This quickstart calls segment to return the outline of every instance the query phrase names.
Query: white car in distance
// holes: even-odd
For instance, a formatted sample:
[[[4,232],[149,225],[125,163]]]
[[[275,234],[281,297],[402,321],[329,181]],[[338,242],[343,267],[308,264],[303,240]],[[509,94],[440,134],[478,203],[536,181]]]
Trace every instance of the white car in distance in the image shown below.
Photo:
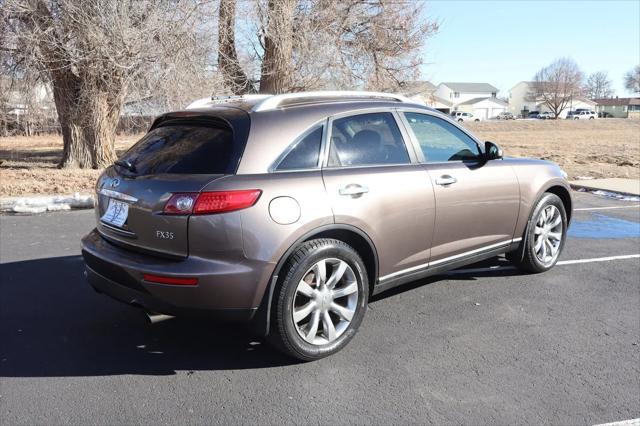
[[[571,118],[575,120],[588,120],[597,118],[597,114],[593,111],[589,111],[581,110],[582,111],[577,111],[572,114]]]
[[[451,113],[451,118],[457,122],[472,121],[478,122],[482,120],[480,116],[475,116],[471,113],[456,111],[455,111]]]

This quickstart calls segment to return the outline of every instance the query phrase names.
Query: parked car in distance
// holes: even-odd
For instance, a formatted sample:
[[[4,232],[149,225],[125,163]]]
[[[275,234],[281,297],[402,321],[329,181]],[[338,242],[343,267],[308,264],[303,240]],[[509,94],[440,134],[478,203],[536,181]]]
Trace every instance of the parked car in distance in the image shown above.
[[[571,117],[569,118],[576,120],[594,119],[597,118],[597,114],[593,111],[585,110],[578,111],[576,110],[570,117],[568,114],[567,118]]]
[[[501,120],[513,120],[517,118],[510,112],[500,112],[496,117],[496,119]]]
[[[540,113],[539,111],[531,111],[527,114],[527,118],[538,118],[538,117]]]
[[[497,144],[480,140],[452,118],[398,95],[362,92],[311,92],[270,96],[260,95],[199,100],[186,110],[158,116],[147,134],[104,171],[96,183],[96,228],[81,240],[88,281],[96,291],[151,313],[153,319],[159,314],[209,316],[246,323],[284,353],[302,360],[316,360],[339,351],[353,338],[364,317],[369,297],[397,286],[502,254],[524,272],[540,273],[552,269],[563,249],[572,212],[572,201],[565,173],[556,164],[544,160],[505,157]]]
[[[539,119],[554,119],[556,118],[554,113],[547,111],[541,113],[536,117]]]
[[[479,116],[475,116],[471,113],[465,112],[455,111],[451,113],[451,117],[455,120],[459,122],[469,121],[473,121],[478,122],[482,120]]]

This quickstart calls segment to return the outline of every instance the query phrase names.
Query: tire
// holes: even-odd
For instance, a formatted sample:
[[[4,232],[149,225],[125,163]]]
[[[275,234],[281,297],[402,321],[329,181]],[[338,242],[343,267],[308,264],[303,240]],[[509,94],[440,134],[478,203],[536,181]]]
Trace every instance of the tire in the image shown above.
[[[473,120],[476,122],[477,122],[481,121],[478,119]]]
[[[289,356],[304,361],[317,360],[340,351],[355,335],[365,315],[369,292],[369,284],[365,266],[361,258],[355,250],[343,241],[332,239],[315,239],[304,243],[290,256],[283,268],[281,276],[274,291],[271,324],[269,339],[270,343]],[[333,287],[331,285],[335,275],[340,277]],[[320,278],[323,264],[325,279]]]
[[[463,119],[458,119],[458,122],[461,123],[463,122]]]
[[[556,263],[563,249],[566,240],[567,230],[567,218],[565,209],[561,199],[556,194],[545,193],[536,205],[530,218],[524,238],[522,250],[511,253],[506,257],[522,270],[532,273],[540,273],[551,269]],[[516,258],[515,253],[523,253]]]

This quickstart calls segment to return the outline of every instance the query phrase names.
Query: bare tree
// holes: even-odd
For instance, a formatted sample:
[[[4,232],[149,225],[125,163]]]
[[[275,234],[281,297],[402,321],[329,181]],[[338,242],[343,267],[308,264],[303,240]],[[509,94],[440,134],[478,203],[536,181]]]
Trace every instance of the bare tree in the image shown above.
[[[235,43],[236,0],[220,0],[219,8],[218,51],[218,66],[225,83],[234,94],[243,94],[253,92],[254,88],[249,80],[247,75],[240,64],[237,53]]]
[[[613,95],[612,82],[609,78],[607,71],[599,71],[589,75],[585,88],[587,96],[591,99],[596,99],[605,98],[609,97]]]
[[[253,50],[245,53],[256,64],[259,71],[259,92],[276,93],[325,88],[366,88],[382,90],[396,90],[402,81],[415,79],[423,62],[420,52],[426,41],[438,31],[439,23],[423,19],[424,3],[407,0],[254,0],[256,13],[243,15],[243,26],[255,26],[256,39],[245,40],[247,45],[253,46]],[[230,58],[229,48],[219,44],[219,55]],[[236,93],[240,93],[232,79],[226,78],[229,88]],[[234,0],[223,0],[224,4],[234,2]]]
[[[624,77],[624,84],[626,89],[630,92],[636,93],[640,93],[640,65],[637,65],[631,70],[626,73]]]
[[[261,63],[260,93],[282,93],[290,90],[293,82],[293,63],[294,35],[294,17],[297,0],[267,0],[267,11],[262,28],[262,43],[264,50]],[[295,29],[305,31],[300,27]]]
[[[556,118],[561,114],[564,109],[569,105],[573,98],[583,95],[583,83],[584,75],[575,62],[569,58],[560,58],[538,71],[534,76],[529,97],[533,101],[542,103],[549,108]]]
[[[51,81],[58,118],[63,133],[64,151],[60,167],[102,168],[115,160],[114,139],[115,131],[125,97],[132,83],[167,57],[176,62],[188,59],[191,46],[197,41],[194,32],[200,3],[187,0],[134,1],[130,0],[96,0],[89,2],[74,0],[6,0],[5,8],[12,35],[24,59],[37,68]]]

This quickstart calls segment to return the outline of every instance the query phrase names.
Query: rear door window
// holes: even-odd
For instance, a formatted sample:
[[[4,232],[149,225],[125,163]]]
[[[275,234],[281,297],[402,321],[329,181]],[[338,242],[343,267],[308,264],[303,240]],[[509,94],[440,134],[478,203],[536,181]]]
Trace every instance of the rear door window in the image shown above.
[[[409,164],[410,160],[405,144],[393,114],[386,112],[363,114],[332,120],[331,139],[328,167],[396,164]]]
[[[228,172],[233,151],[233,134],[230,128],[200,125],[183,124],[178,125],[166,125],[153,129],[127,151],[120,159],[130,162],[133,167],[132,173],[136,175],[175,174],[223,174]]]

